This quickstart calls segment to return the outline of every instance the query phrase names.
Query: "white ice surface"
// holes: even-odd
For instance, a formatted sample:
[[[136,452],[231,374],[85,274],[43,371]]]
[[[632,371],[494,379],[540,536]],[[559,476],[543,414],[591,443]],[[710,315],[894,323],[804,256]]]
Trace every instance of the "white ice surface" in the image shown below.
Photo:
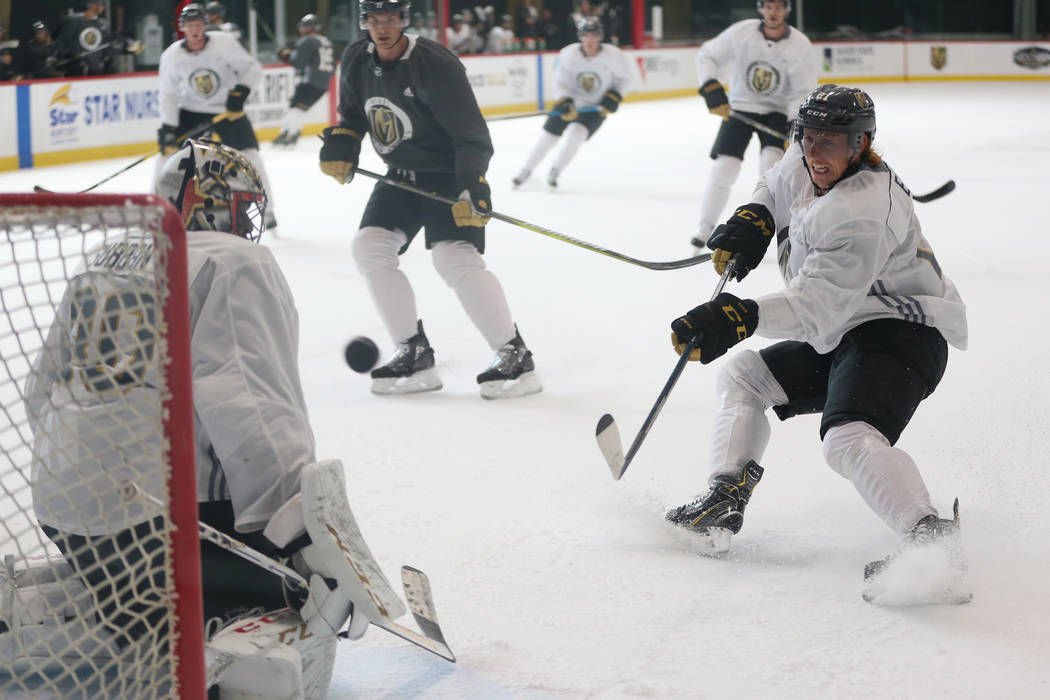
[[[296,293],[302,319],[300,363],[321,457],[344,460],[351,503],[365,535],[391,581],[403,562],[419,567],[431,577],[441,625],[460,662],[453,666],[374,628],[360,642],[340,644],[332,698],[772,698],[1050,698],[1050,619],[1047,473],[1050,231],[1047,221],[1050,94],[1044,81],[1031,83],[869,84],[880,119],[876,145],[915,193],[925,193],[953,177],[959,189],[940,201],[915,206],[943,269],[956,283],[969,308],[970,350],[952,351],[943,384],[920,408],[899,444],[914,456],[942,514],[958,495],[975,596],[971,605],[897,610],[870,606],[860,598],[863,564],[892,550],[896,538],[865,506],[849,484],[822,465],[815,415],[775,424],[764,476],[730,555],[718,561],[699,557],[689,535],[665,525],[662,512],[703,490],[707,433],[717,366],[690,365],[624,480],[613,483],[592,435],[600,414],[612,412],[629,444],[675,363],[668,330],[671,319],[708,298],[717,280],[708,266],[662,273],[636,268],[500,222],[489,224],[487,261],[505,286],[514,315],[546,386],[543,394],[507,402],[481,401],[474,380],[492,354],[431,266],[420,239],[403,258],[446,386],[440,393],[378,398],[342,361],[343,344],[359,333],[374,338],[385,357],[392,349],[351,258],[349,243],[373,184],[363,177],[341,188],[317,170],[318,139],[304,137],[293,152],[262,147],[276,192],[280,240],[269,240]],[[540,118],[490,123],[496,153],[489,172],[496,210],[642,259],[665,260],[687,256],[716,123],[698,98],[625,104],[579,152],[553,195],[543,184],[549,160],[519,192],[509,186],[540,132]],[[123,167],[130,159],[0,174],[0,190],[80,189]],[[768,261],[731,292],[754,296],[780,285],[775,265]],[[757,150],[753,145],[729,204],[747,202],[757,171]],[[113,179],[101,191],[144,191],[152,163]],[[368,146],[363,166],[383,170]]]

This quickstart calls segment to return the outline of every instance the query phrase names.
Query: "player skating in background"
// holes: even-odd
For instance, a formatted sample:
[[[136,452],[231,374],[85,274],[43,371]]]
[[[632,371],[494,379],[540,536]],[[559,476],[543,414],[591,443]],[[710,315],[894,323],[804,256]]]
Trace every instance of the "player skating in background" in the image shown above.
[[[859,89],[829,85],[818,88],[803,103],[797,117],[797,142],[759,181],[752,202],[741,207],[711,237],[716,272],[721,273],[733,254],[743,274],[757,266],[775,235],[786,289],[751,300],[723,293],[672,323],[676,347],[680,353],[687,342],[696,341],[695,359],[707,364],[750,335],[787,339],[756,352],[746,349],[724,364],[716,382],[719,398],[708,455],[708,493],[667,513],[668,520],[704,535],[713,553],[727,550],[730,536],[741,529],[744,509],[764,469],[759,465],[771,434],[765,411],[771,407],[781,420],[805,413],[822,413],[820,432],[825,460],[834,471],[851,481],[869,507],[908,544],[938,543],[948,550],[956,578],[966,569],[956,521],[940,519],[916,465],[908,454],[894,446],[920,402],[935,390],[947,366],[948,342],[962,350],[968,341],[965,307],[952,282],[945,277],[919,225],[909,192],[871,146],[877,124],[871,97]]]
[[[230,35],[240,43],[243,34],[237,24],[226,20],[227,10],[224,4],[213,0],[205,5],[205,11],[207,18],[207,31],[218,32],[222,32]]]
[[[329,40],[319,33],[321,23],[315,14],[307,14],[298,23],[299,37],[296,41],[293,49],[282,49],[279,53],[279,58],[290,63],[295,70],[296,86],[278,136],[272,141],[275,145],[294,146],[301,133],[306,111],[327,92],[334,67],[333,49]]]
[[[237,150],[251,162],[262,178],[270,204],[267,211],[266,228],[276,227],[272,188],[261,157],[253,127],[244,110],[244,104],[250,92],[262,81],[262,66],[231,35],[220,32],[206,32],[205,13],[201,4],[193,3],[182,9],[179,26],[185,37],[166,48],[161,56],[159,65],[161,126],[158,130],[158,144],[164,157],[179,149],[178,137],[225,111],[231,113],[230,117],[214,124],[210,131],[225,144]],[[157,164],[157,175],[164,163],[163,158]]]
[[[342,62],[339,90],[339,125],[325,129],[320,157],[320,169],[341,184],[352,181],[364,134],[369,133],[374,148],[389,167],[389,176],[459,201],[451,208],[381,182],[375,186],[352,244],[352,253],[389,334],[398,347],[388,363],[372,371],[372,391],[381,394],[435,390],[443,386],[434,368],[434,353],[424,333],[412,287],[399,266],[399,257],[422,228],[437,271],[455,294],[476,327],[497,355],[491,366],[476,377],[483,398],[505,398],[541,391],[532,356],[515,327],[502,286],[484,262],[486,212],[491,212],[490,189],[484,177],[493,151],[488,130],[459,59],[438,43],[403,31],[410,19],[408,0],[361,0],[360,23],[370,36],[348,47]]]
[[[551,188],[556,187],[559,175],[574,157],[581,145],[599,129],[608,114],[616,111],[631,87],[632,77],[630,64],[621,50],[611,44],[601,43],[603,28],[599,18],[590,17],[583,20],[578,27],[579,42],[571,44],[560,51],[555,72],[555,102],[552,112],[543,125],[541,135],[520,172],[513,180],[515,188],[523,184],[550,150],[562,139],[563,143],[554,160],[546,181]]]
[[[803,33],[785,23],[791,8],[790,0],[757,0],[757,7],[763,18],[738,21],[701,46],[696,62],[699,91],[711,113],[723,119],[710,154],[714,161],[705,184],[701,200],[699,224],[691,241],[697,253],[702,253],[707,239],[722,215],[732,187],[740,173],[743,157],[753,134],[757,134],[760,143],[759,174],[763,174],[782,157],[786,146],[784,141],[729,116],[732,110],[784,134],[788,132],[788,115],[794,115],[802,101],[817,85],[817,60],[811,43]],[[728,96],[720,80],[728,77]]]
[[[288,593],[278,578],[213,543],[201,543],[203,621],[210,650],[235,657],[218,684],[224,693],[255,692],[251,697],[270,697],[260,679],[274,673],[276,687],[284,687],[289,644],[294,651],[306,698],[324,698],[331,676],[337,636],[352,611],[351,638],[380,617],[363,591],[339,584],[349,573],[337,545],[310,524],[309,510],[317,508],[313,485],[343,480],[339,462],[316,463],[314,438],[307,414],[298,370],[298,315],[290,289],[269,248],[258,245],[266,203],[262,183],[251,164],[236,151],[215,142],[192,139],[164,165],[156,190],[181,212],[186,229],[199,517],[202,522],[272,557],[284,559],[312,584],[309,595]],[[85,254],[86,263],[70,283],[26,387],[26,406],[35,438],[32,492],[35,515],[84,585],[93,591],[97,621],[108,634],[92,636],[100,643],[108,639],[118,649],[155,644],[155,635],[165,635],[167,606],[147,580],[161,568],[163,524],[152,509],[124,501],[121,487],[130,479],[145,491],[160,498],[164,469],[157,436],[160,379],[147,318],[153,287],[153,254],[112,252],[142,250],[153,242],[148,235],[109,245],[105,255]],[[83,342],[105,300],[121,299],[122,319],[103,321],[97,343]],[[69,598],[75,597],[77,582],[68,581]]]

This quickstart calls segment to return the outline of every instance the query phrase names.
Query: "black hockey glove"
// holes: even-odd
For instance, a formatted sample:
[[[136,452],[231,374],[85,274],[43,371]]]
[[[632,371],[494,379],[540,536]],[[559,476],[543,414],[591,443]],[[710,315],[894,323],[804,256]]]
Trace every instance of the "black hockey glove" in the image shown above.
[[[742,300],[731,294],[723,292],[712,300],[695,308],[672,322],[672,342],[679,356],[684,352],[687,344],[691,343],[696,346],[689,355],[689,360],[707,364],[725,354],[728,349],[753,334],[758,324],[758,304],[750,299]]]
[[[164,157],[170,156],[178,150],[178,138],[177,127],[163,123],[158,130],[157,134],[158,138],[158,145],[161,155]]]
[[[457,183],[456,189],[461,189],[458,200],[451,208],[455,224],[460,227],[482,227],[489,221],[491,210],[491,194],[489,185],[483,176],[478,175],[467,177]]]
[[[728,100],[724,87],[716,80],[712,79],[707,81],[700,87],[698,91],[700,95],[704,99],[710,113],[714,114],[720,117],[724,120],[728,120],[730,111]]]
[[[618,91],[610,89],[604,94],[599,104],[599,111],[603,117],[617,110],[622,99],[622,95]]]
[[[320,153],[320,168],[323,173],[333,178],[340,184],[350,183],[354,176],[354,170],[358,162],[361,148],[361,136],[351,129],[343,126],[332,126],[324,129],[321,136],[323,143]]]
[[[570,122],[578,119],[578,113],[575,107],[574,102],[571,97],[566,97],[556,102],[549,116],[555,116],[560,117],[563,121]]]
[[[284,62],[289,62],[292,50],[287,48],[282,48],[277,54],[278,59]]]
[[[225,107],[226,111],[233,113],[237,117],[241,116],[244,110],[244,104],[251,91],[250,87],[239,83],[228,91]]]
[[[760,203],[750,203],[737,208],[727,222],[715,228],[707,243],[708,247],[714,250],[712,260],[716,273],[721,275],[732,256],[739,253],[740,257],[736,265],[735,276],[738,282],[760,263],[775,233],[775,223],[768,209]]]

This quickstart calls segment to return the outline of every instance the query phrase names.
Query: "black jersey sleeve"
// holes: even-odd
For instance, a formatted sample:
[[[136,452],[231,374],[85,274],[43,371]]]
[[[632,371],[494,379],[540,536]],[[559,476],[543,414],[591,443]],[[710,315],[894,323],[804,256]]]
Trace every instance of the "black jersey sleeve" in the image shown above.
[[[314,67],[317,59],[318,51],[318,43],[316,39],[310,36],[305,36],[297,40],[289,60],[294,69],[300,72],[304,72],[307,68]]]
[[[348,46],[345,51],[341,63],[339,84],[338,107],[339,124],[351,129],[363,137],[368,131],[368,123],[364,110],[362,98],[355,87],[355,78],[361,69],[360,62],[367,59],[369,55],[363,50],[367,45],[367,40],[361,40]]]
[[[493,150],[490,134],[466,75],[466,69],[456,56],[439,44],[421,39],[417,41],[417,50],[425,45],[428,60],[413,63],[418,72],[417,83],[420,87],[418,96],[431,112],[435,119],[450,136],[455,153],[455,170],[458,180],[486,174]]]

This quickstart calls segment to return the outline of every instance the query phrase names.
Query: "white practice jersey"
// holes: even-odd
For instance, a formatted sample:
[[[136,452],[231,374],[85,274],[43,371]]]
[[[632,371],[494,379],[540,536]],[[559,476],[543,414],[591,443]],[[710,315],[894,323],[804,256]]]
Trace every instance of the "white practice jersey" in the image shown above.
[[[560,51],[555,69],[554,99],[559,100],[568,97],[572,98],[577,108],[597,107],[608,90],[615,90],[625,97],[633,86],[633,73],[627,57],[619,48],[609,44],[601,44],[598,53],[593,56],[586,56],[583,52],[581,43],[577,42],[567,46]]]
[[[802,101],[817,87],[818,63],[815,51],[810,41],[803,33],[789,26],[785,35],[777,41],[767,40],[762,31],[762,20],[750,19],[734,23],[714,38],[702,44],[696,60],[696,66],[699,86],[712,79],[728,84],[727,92],[730,106],[733,110],[764,114],[779,112],[794,118]]]
[[[162,54],[159,66],[161,119],[164,124],[179,124],[178,114],[180,109],[207,114],[218,114],[224,111],[228,91],[236,85],[243,84],[255,90],[262,80],[262,66],[232,35],[221,32],[206,32],[207,43],[200,51],[192,52],[186,49],[184,39],[173,43]]]
[[[298,317],[291,292],[270,250],[225,232],[187,232],[198,501],[232,500],[237,531],[261,530],[279,507],[299,491],[301,468],[315,461],[314,444],[298,372]],[[131,477],[146,491],[160,496],[163,476],[161,446],[156,433],[159,424],[158,367],[147,361],[139,374],[127,372],[118,393],[85,370],[71,368],[70,358],[91,353],[76,346],[83,320],[70,319],[70,310],[84,316],[84,294],[103,300],[122,294],[140,295],[153,288],[146,277],[152,256],[138,256],[134,262],[145,261],[140,271],[125,263],[118,274],[110,264],[118,257],[89,254],[87,267],[71,282],[26,389],[26,403],[34,435],[33,498],[37,520],[65,532],[90,535],[119,531],[156,514],[122,503],[116,487]],[[122,349],[118,356],[136,356],[134,338],[120,336],[126,332],[122,321],[112,342]],[[88,367],[99,360],[85,356]],[[101,499],[87,494],[89,490],[103,495]]]
[[[780,292],[757,298],[759,308],[757,333],[765,337],[806,341],[822,354],[833,350],[847,331],[865,322],[882,318],[896,318],[937,328],[950,344],[964,350],[967,344],[966,308],[951,280],[944,275],[922,231],[909,193],[888,165],[865,166],[836,184],[829,193],[818,197],[804,164],[800,146],[795,142],[782,159],[760,178],[752,200],[765,205],[773,215],[778,233],[780,264],[787,287]]]

